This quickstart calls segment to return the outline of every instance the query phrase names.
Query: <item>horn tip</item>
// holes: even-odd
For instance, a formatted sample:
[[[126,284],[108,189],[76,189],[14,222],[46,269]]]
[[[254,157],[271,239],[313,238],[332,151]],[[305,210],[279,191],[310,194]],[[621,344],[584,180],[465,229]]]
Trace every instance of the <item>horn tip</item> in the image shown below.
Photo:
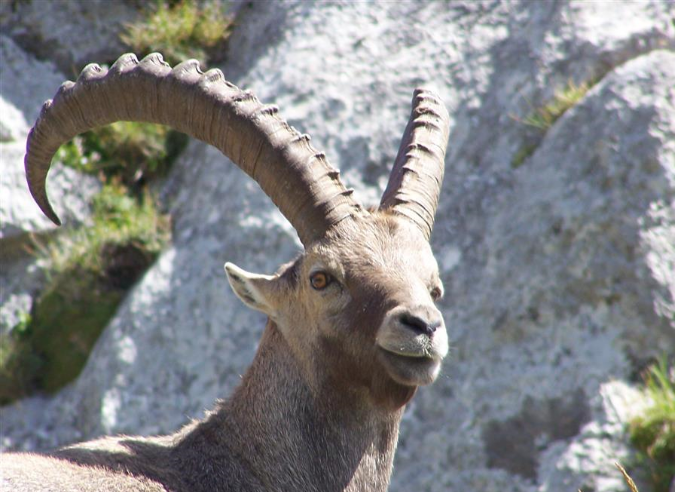
[[[423,95],[436,96],[434,97],[438,98],[437,92],[434,90],[428,87],[424,86],[419,86],[414,89],[414,96]]]
[[[50,213],[46,212],[45,213],[50,220],[57,226],[61,226],[63,224],[62,223],[59,217],[52,211]]]
[[[29,190],[35,201],[40,209],[45,215],[48,218],[57,226],[61,226],[62,222],[56,213],[53,209],[44,191],[40,192],[34,192],[29,183]]]

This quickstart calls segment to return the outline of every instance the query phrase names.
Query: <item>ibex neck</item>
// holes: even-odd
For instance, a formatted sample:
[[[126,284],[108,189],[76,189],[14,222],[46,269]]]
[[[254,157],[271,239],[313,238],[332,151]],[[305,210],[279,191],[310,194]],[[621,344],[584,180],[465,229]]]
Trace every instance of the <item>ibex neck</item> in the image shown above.
[[[397,440],[402,408],[392,411],[382,411],[353,395],[340,395],[324,385],[323,389],[310,389],[282,336],[273,323],[268,323],[253,363],[232,398],[223,404],[207,423],[219,427],[219,431],[225,432],[228,444],[239,453],[247,465],[263,474],[257,478],[268,490],[339,491],[383,491],[387,489]]]

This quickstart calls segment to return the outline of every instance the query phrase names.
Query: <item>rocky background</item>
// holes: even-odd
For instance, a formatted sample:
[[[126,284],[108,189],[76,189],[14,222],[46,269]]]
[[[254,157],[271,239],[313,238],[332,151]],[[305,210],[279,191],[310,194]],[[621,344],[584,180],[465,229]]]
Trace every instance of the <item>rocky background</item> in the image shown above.
[[[362,202],[376,202],[386,183],[408,115],[413,87],[432,86],[443,98],[453,116],[444,185],[432,242],[447,290],[442,305],[453,346],[439,382],[421,390],[405,412],[391,491],[626,491],[613,463],[631,459],[623,424],[639,408],[638,373],[656,356],[675,353],[675,5],[670,1],[616,2],[438,1],[383,2],[235,2],[236,24],[223,70],[228,79],[255,92],[262,101],[280,105],[282,114],[329,156]],[[253,182],[215,150],[193,141],[162,186],[162,197],[174,220],[174,241],[131,292],[98,343],[79,379],[53,397],[35,396],[0,409],[3,449],[44,449],[108,433],[160,433],[172,431],[231,392],[253,356],[265,319],[243,307],[229,289],[221,265],[228,260],[251,270],[270,273],[300,249],[295,233]],[[28,197],[21,172],[25,137],[44,100],[86,63],[121,55],[117,32],[138,13],[133,3],[85,0],[12,2],[0,2],[0,326],[7,330],[30,305],[41,280],[34,258],[22,252],[29,233],[49,235],[54,231]],[[49,178],[50,197],[66,221],[87,220],[87,197],[96,191],[96,182],[57,167]],[[571,81],[593,84],[586,96],[546,131],[535,131],[521,121]]]

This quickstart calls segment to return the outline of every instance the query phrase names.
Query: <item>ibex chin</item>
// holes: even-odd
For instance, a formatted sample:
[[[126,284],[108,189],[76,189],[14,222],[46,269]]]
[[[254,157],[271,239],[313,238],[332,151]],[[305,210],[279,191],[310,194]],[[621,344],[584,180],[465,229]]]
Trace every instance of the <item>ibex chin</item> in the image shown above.
[[[60,145],[88,129],[122,120],[165,124],[215,146],[254,179],[296,229],[305,252],[272,275],[251,274],[229,263],[224,266],[231,288],[246,305],[269,316],[254,360],[233,395],[220,403],[204,420],[192,422],[173,435],[154,437],[108,437],[65,447],[46,454],[8,453],[0,457],[1,482],[13,491],[318,491],[384,491],[388,488],[402,413],[418,387],[435,381],[449,347],[444,321],[435,303],[444,292],[429,241],[443,175],[450,117],[435,94],[418,89],[388,185],[378,208],[366,209],[356,202],[324,155],[311,147],[309,137],[298,132],[277,115],[277,107],[262,105],[255,96],[228,83],[219,69],[202,73],[196,60],[186,61],[171,69],[157,53],[140,60],[130,54],[122,56],[108,71],[93,63],[84,69],[76,82],[64,82],[52,101],[47,101],[28,138],[25,166],[30,191],[42,211],[59,225],[46,193],[46,179],[51,160]]]

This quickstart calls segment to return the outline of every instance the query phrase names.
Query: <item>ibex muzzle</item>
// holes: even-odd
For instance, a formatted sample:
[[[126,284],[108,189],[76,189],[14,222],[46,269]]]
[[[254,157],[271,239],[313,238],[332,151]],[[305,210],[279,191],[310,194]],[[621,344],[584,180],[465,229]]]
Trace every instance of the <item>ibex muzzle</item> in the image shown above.
[[[433,382],[448,351],[448,339],[442,316],[435,304],[444,291],[429,243],[443,175],[445,150],[449,131],[449,116],[439,99],[427,90],[415,90],[412,112],[386,189],[378,208],[369,211],[356,202],[324,155],[278,116],[276,110],[226,81],[219,69],[202,73],[194,59],[171,69],[157,53],[138,61],[133,55],[124,55],[108,71],[96,65],[86,66],[76,83],[67,82],[45,106],[29,136],[25,164],[30,190],[38,205],[54,222],[59,223],[46,195],[45,183],[52,157],[60,145],[85,130],[122,119],[165,124],[217,147],[260,185],[298,232],[306,251],[273,275],[251,274],[229,263],[224,266],[233,291],[247,305],[268,314],[269,319],[255,357],[237,390],[203,421],[192,423],[172,436],[111,438],[57,450],[47,456],[25,455],[3,456],[3,473],[14,490],[88,490],[93,482],[99,490],[211,491],[215,490],[384,491],[388,486],[402,411],[419,386]]]

